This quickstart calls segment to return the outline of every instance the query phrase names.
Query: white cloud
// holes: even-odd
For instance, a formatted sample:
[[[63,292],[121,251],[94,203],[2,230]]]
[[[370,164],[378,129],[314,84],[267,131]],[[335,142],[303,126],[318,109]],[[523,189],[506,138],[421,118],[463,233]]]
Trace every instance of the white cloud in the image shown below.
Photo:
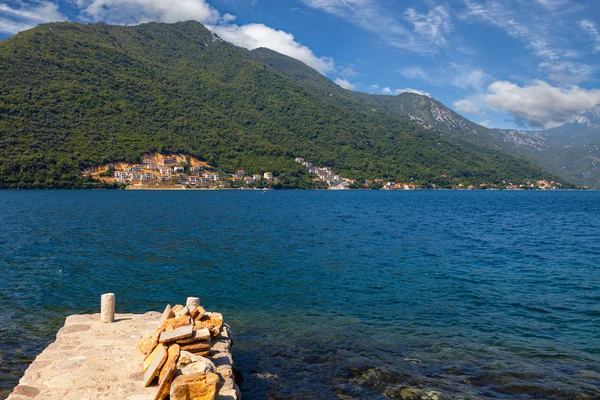
[[[533,127],[550,128],[560,125],[573,115],[581,114],[600,102],[600,90],[595,89],[589,90],[574,85],[567,88],[555,87],[544,81],[536,80],[529,85],[522,87],[509,81],[496,81],[489,85],[486,93],[470,97],[454,103],[455,107],[460,111],[469,112],[464,109],[479,103],[493,109],[510,113],[515,119],[519,123]]]
[[[7,4],[0,4],[0,32],[10,34],[15,34],[19,32],[33,27],[41,23],[61,21],[67,20],[67,17],[60,12],[57,4],[46,1],[42,1],[30,4],[22,2],[18,2],[19,7],[12,7]]]
[[[485,84],[491,81],[492,77],[479,68],[474,68],[454,63],[450,65],[454,71],[454,76],[451,80],[452,85],[464,89],[470,89],[478,91],[482,90]]]
[[[580,27],[589,35],[592,40],[594,44],[594,52],[600,51],[600,33],[595,23],[587,19],[580,22]]]
[[[84,4],[83,14],[95,21],[103,21],[115,24],[136,24],[151,21],[165,22],[170,23],[188,20],[195,20],[205,24],[215,24],[225,18],[225,21],[230,20],[232,16],[228,15],[223,17],[220,12],[212,7],[203,0],[174,0],[167,2],[160,0],[92,0]]]
[[[386,87],[381,90],[382,95],[383,94],[388,95],[398,95],[402,93],[412,93],[429,97],[432,97],[429,93],[415,89],[410,88],[398,89],[393,90],[389,87]],[[373,85],[371,86],[372,88],[375,86],[380,87],[377,85]]]
[[[260,47],[265,47],[299,60],[310,66],[323,74],[334,71],[335,67],[333,59],[328,57],[318,57],[307,47],[297,42],[292,34],[280,30],[276,30],[262,24],[248,24],[243,26],[233,25],[227,25],[207,26],[225,40],[231,42],[236,45],[252,50]]]
[[[490,128],[490,120],[485,120],[478,123],[478,124],[487,128]]]
[[[377,0],[302,0],[304,4],[311,8],[318,9],[346,20],[380,37],[390,45],[399,48],[422,54],[436,52],[440,46],[446,44],[445,34],[449,31],[451,17],[447,5],[434,6],[426,13],[419,13],[413,8],[407,9],[403,15],[403,19],[394,17],[392,12],[382,9]]]
[[[345,89],[352,90],[354,90],[356,86],[345,79],[337,78],[335,81],[336,84]]]
[[[469,99],[461,99],[453,103],[454,108],[459,112],[463,113],[479,115],[484,114],[478,104],[473,101]]]
[[[448,5],[445,4],[434,7],[425,14],[420,14],[413,8],[409,8],[404,12],[405,18],[413,24],[414,30],[418,37],[428,42],[435,47],[436,46],[442,46],[446,44],[445,36],[450,30],[450,15]]]
[[[405,77],[413,79],[421,79],[426,81],[430,79],[428,73],[424,71],[421,67],[416,66],[412,66],[410,67],[406,67],[399,69],[399,73]]]
[[[83,8],[82,15],[92,21],[102,21],[115,24],[136,24],[149,21],[167,22],[169,23],[187,20],[195,20],[201,23],[224,39],[238,46],[252,50],[261,47],[268,48],[301,61],[324,74],[336,70],[333,58],[316,56],[312,50],[296,41],[294,36],[290,33],[274,29],[262,24],[256,24],[236,25],[231,23],[236,17],[230,14],[223,14],[211,6],[204,0],[172,0],[168,2],[161,0],[75,0]]]
[[[411,93],[429,97],[431,97],[430,93],[415,89],[409,88],[406,88],[402,89],[397,89],[393,92],[397,95],[401,94],[402,93]]]
[[[535,55],[542,58],[551,59],[558,59],[564,52],[557,48],[549,39],[551,35],[548,31],[549,20],[545,19],[538,23],[533,16],[525,13],[521,13],[514,7],[510,7],[510,2],[493,0],[488,0],[483,4],[473,0],[464,0],[468,12],[463,17],[463,19],[475,18],[481,20],[497,27],[505,31],[512,37],[525,41],[528,47],[532,49]],[[524,22],[518,21],[523,18],[527,19]]]
[[[560,84],[568,84],[566,85],[576,84],[593,79],[594,68],[584,63],[577,63],[569,61],[557,61],[555,62],[543,62],[539,64],[540,70],[547,74],[549,79]]]

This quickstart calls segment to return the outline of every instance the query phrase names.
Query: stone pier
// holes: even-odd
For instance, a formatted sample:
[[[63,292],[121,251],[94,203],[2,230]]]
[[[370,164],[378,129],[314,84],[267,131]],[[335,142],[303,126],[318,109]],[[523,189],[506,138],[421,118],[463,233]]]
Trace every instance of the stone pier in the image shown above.
[[[56,341],[50,344],[31,364],[7,400],[154,400],[159,386],[144,387],[144,375],[140,369],[145,356],[138,349],[138,344],[142,338],[153,332],[160,323],[161,313],[150,312],[145,314],[116,314],[113,323],[102,323],[100,314],[68,316],[64,325],[57,334]],[[212,340],[209,358],[215,365],[217,374],[221,380],[217,400],[241,400],[239,388],[234,380],[233,360],[230,351],[231,345],[230,328],[224,323],[220,336]]]

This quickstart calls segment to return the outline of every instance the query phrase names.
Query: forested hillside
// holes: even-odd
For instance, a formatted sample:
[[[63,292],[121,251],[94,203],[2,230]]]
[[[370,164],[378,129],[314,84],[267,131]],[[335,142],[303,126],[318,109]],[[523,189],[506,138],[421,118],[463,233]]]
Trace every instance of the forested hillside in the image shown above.
[[[318,84],[328,79],[315,72],[317,90],[310,90],[271,65],[256,52],[250,52],[223,41],[195,21],[172,24],[151,23],[128,27],[97,24],[56,23],[41,25],[0,43],[0,187],[89,187],[97,184],[83,181],[80,172],[88,166],[118,161],[135,162],[147,152],[184,153],[197,157],[227,172],[242,168],[250,172],[271,170],[289,187],[311,187],[312,183],[305,169],[293,160],[299,155],[318,165],[329,166],[346,177],[358,179],[373,178],[436,184],[445,188],[460,183],[519,181],[530,179],[558,179],[530,162],[473,144],[457,141],[392,113],[373,112],[370,99],[363,105],[340,89],[336,100]]]

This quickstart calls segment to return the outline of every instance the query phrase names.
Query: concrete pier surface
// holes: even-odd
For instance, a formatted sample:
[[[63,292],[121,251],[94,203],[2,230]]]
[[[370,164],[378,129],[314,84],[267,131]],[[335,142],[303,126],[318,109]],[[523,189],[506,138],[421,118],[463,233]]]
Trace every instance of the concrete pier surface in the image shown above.
[[[31,364],[7,400],[29,400],[33,399],[58,400],[154,400],[159,386],[144,387],[144,375],[140,369],[145,356],[137,347],[141,339],[154,331],[160,323],[161,313],[149,312],[145,314],[116,314],[113,323],[102,323],[100,314],[74,315],[68,317],[63,328],[58,331],[56,341],[50,344]],[[233,360],[230,353],[231,341],[229,328],[225,324],[221,336],[213,340],[209,358],[215,365],[217,374],[221,380],[218,400],[237,400],[241,398],[239,389],[234,380],[233,367]]]

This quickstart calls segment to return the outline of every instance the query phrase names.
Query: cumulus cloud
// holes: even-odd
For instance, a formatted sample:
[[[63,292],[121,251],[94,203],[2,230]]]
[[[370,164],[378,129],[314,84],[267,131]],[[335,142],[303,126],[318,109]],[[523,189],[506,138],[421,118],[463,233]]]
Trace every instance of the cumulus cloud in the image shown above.
[[[600,51],[600,33],[597,28],[596,24],[591,21],[586,19],[580,22],[580,27],[589,35],[592,40],[594,44],[594,52]]]
[[[34,3],[16,2],[12,7],[8,4],[0,4],[0,33],[14,34],[24,30],[29,29],[41,23],[61,21],[67,20],[66,16],[60,12],[57,4],[46,1],[42,1]]]
[[[232,16],[228,14],[222,16],[220,12],[212,7],[203,0],[174,0],[167,2],[160,0],[94,0],[84,3],[85,0],[79,0],[79,5],[84,7],[82,13],[85,16],[94,21],[104,21],[116,24],[136,24],[151,21],[165,22],[170,23],[187,20],[195,20],[205,24],[216,24],[222,20],[227,21],[231,20]]]
[[[268,48],[301,61],[324,74],[335,71],[334,59],[327,57],[317,57],[310,48],[296,41],[295,37],[290,33],[272,28],[262,24],[254,24],[238,25],[230,23],[236,18],[230,14],[223,14],[203,0],[172,0],[168,2],[160,0],[75,0],[82,9],[82,16],[92,21],[103,21],[115,24],[135,24],[151,21],[165,22],[169,23],[187,20],[195,20],[201,23],[224,39],[238,46],[252,50],[261,47]]]
[[[318,57],[307,47],[297,42],[292,34],[279,30],[274,29],[262,24],[249,24],[240,26],[232,24],[225,25],[209,26],[209,28],[219,35],[223,39],[241,47],[244,47],[251,50],[261,47],[265,47],[299,60],[310,66],[323,74],[331,72],[335,69],[335,64],[332,58],[326,57]]]
[[[462,99],[457,101],[452,104],[456,110],[461,113],[480,115],[484,114],[481,109],[477,103],[470,99]]]
[[[483,126],[487,128],[490,128],[490,120],[485,120],[480,122],[479,121],[479,125]]]
[[[420,90],[409,88],[397,89],[393,90],[389,87],[386,87],[381,90],[382,95],[383,94],[388,95],[398,95],[402,93],[412,93],[429,97],[431,97],[430,93],[425,92]]]
[[[595,89],[589,90],[574,85],[566,88],[555,87],[544,81],[536,80],[529,85],[522,86],[506,81],[496,81],[489,85],[485,93],[455,102],[457,110],[465,112],[470,105],[477,109],[476,104],[483,104],[490,108],[510,113],[518,123],[537,128],[551,128],[560,125],[572,116],[581,114],[600,102],[600,90]]]
[[[430,93],[415,89],[409,88],[405,88],[403,89],[397,89],[393,92],[397,95],[403,93],[411,93],[429,97],[431,97]]]
[[[335,81],[336,84],[345,89],[352,90],[354,90],[356,86],[345,79],[337,78]]]

